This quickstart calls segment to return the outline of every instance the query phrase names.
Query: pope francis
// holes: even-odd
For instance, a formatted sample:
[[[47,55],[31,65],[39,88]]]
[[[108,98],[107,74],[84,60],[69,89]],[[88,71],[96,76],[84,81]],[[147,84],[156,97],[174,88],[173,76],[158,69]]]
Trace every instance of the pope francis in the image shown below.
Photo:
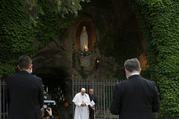
[[[90,105],[90,101],[88,93],[87,95],[86,92],[85,88],[83,88],[82,87],[81,92],[77,93],[74,98],[73,101],[73,102],[76,106],[75,111],[74,119],[89,119],[89,114],[88,105]]]

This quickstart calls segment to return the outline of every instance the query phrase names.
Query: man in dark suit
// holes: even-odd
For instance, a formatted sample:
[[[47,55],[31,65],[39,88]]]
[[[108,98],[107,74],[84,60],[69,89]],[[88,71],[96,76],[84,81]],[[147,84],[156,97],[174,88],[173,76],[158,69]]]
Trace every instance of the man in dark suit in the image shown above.
[[[92,89],[89,89],[89,95],[91,103],[93,101],[95,104],[93,106],[89,106],[89,119],[94,119],[95,109],[97,103],[97,99],[95,95],[94,94],[94,89],[90,88]]]
[[[21,56],[19,59],[18,63],[18,67],[17,65],[19,71],[15,73],[8,77],[7,84],[8,98],[9,108],[8,115],[8,119],[41,119],[41,108],[43,104],[43,94],[42,83],[41,79],[31,74],[32,70],[32,61],[30,57],[26,56]]]
[[[160,104],[159,97],[159,93],[155,84],[153,81],[147,80],[140,76],[140,70],[141,72],[140,64],[137,58],[132,58],[134,59],[130,59],[126,60],[124,64],[127,80],[122,81],[122,82],[117,85],[114,91],[113,99],[110,110],[112,114],[119,115],[120,119],[154,119],[152,112],[159,112]]]

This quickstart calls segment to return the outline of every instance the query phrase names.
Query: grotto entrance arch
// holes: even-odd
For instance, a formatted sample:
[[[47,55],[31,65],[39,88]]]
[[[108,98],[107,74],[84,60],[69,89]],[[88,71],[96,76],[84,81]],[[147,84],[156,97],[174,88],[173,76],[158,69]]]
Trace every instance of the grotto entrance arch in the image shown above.
[[[55,116],[57,117],[57,119],[61,118],[70,119],[72,118],[72,114],[71,109],[72,111],[71,93],[71,77],[70,70],[71,64],[66,55],[66,54],[63,49],[59,47],[56,41],[52,41],[52,42],[48,44],[48,46],[44,48],[37,53],[33,56],[33,73],[42,79],[44,86],[44,90],[48,91],[49,96],[50,94],[51,99],[56,101],[56,106],[55,106],[53,111]]]

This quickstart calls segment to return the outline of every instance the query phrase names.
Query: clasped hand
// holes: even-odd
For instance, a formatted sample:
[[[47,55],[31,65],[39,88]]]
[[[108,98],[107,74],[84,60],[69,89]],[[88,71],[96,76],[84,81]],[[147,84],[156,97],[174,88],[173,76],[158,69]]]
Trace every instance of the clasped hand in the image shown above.
[[[84,103],[81,104],[82,107],[87,105]]]

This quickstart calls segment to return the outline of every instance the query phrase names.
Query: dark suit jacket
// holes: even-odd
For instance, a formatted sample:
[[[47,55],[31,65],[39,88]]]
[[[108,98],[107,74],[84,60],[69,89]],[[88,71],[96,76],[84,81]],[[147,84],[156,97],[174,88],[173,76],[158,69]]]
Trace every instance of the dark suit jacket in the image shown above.
[[[155,84],[153,81],[147,80],[142,77],[139,75],[134,75],[130,77],[127,80],[123,81],[117,85],[114,92],[113,99],[110,110],[112,114],[119,115],[119,118],[122,119],[153,119],[152,113],[154,112],[158,112],[160,107],[159,94],[159,93]]]
[[[8,99],[9,105],[8,119],[41,119],[41,110],[40,110],[43,104],[43,97],[42,86],[42,82],[40,78],[36,77],[35,76],[24,71],[20,71],[22,72],[18,72],[8,77],[7,84]]]
[[[95,95],[91,95],[89,94],[90,101],[92,101],[93,100],[95,104],[95,108],[97,104],[97,99]],[[94,110],[92,109],[90,108],[90,110]],[[89,105],[89,107],[90,107],[90,106]]]
[[[96,111],[89,106],[89,119],[94,119],[94,113]],[[90,101],[92,101],[93,100],[95,104],[95,108],[97,104],[97,99],[95,95],[90,95],[89,93]]]

